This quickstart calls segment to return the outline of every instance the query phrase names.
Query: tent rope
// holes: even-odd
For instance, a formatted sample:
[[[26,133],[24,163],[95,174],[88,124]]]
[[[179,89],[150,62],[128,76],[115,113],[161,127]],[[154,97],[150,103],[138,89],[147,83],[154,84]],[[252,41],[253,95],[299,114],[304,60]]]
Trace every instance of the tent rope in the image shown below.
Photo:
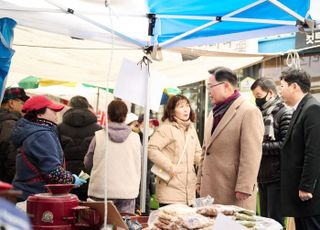
[[[297,50],[289,50],[288,53],[286,61],[286,63],[288,67],[300,70],[301,69],[300,62],[300,58],[298,53]]]

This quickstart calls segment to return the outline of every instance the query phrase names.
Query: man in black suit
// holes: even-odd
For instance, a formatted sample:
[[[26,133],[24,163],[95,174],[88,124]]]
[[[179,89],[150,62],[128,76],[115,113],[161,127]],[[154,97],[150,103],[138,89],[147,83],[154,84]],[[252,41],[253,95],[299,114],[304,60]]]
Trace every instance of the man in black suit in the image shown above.
[[[282,73],[281,80],[281,95],[285,103],[293,108],[295,112],[290,123],[286,138],[283,143],[281,159],[281,196],[282,214],[285,216],[291,216],[295,218],[296,230],[313,229],[311,230],[320,229],[320,136],[320,104],[310,93],[311,82],[310,75],[302,70],[290,69]]]

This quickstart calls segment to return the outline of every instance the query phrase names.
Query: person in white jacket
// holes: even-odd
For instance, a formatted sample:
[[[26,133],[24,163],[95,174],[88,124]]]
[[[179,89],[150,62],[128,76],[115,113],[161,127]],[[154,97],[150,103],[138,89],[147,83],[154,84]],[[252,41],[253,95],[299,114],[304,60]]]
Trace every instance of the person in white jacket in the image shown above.
[[[84,161],[85,166],[91,173],[88,191],[89,200],[97,201],[101,201],[105,199],[105,188],[107,199],[113,201],[119,212],[134,213],[135,205],[135,199],[138,195],[141,175],[141,152],[142,148],[138,134],[132,131],[130,127],[125,124],[125,121],[128,111],[126,104],[120,100],[113,100],[108,106],[108,134],[104,129],[97,131],[89,147],[88,153],[86,155]],[[108,150],[106,154],[106,135],[108,135]],[[104,187],[105,176],[107,183]]]

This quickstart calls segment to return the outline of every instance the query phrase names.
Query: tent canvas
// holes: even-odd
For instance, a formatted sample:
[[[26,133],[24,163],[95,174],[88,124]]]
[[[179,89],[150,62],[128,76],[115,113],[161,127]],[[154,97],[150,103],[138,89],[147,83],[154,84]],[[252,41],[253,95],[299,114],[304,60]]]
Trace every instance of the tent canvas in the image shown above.
[[[11,48],[13,29],[15,27],[16,23],[15,21],[9,18],[0,18],[0,102],[2,101],[3,93],[4,90],[6,77],[10,67],[12,55],[14,54],[14,50]]]
[[[66,80],[74,82],[85,82],[103,87],[105,87],[108,63],[112,61],[112,68],[110,71],[109,81],[110,87],[113,87],[119,73],[121,64],[124,57],[137,62],[141,59],[141,51],[136,49],[118,47],[114,45],[114,50],[107,44],[93,41],[72,39],[66,36],[51,33],[23,27],[17,26],[15,30],[15,35],[13,44],[16,54],[13,56],[11,68],[7,81],[8,86],[12,85],[20,81],[21,79],[31,75],[56,80]],[[194,49],[191,52],[202,57],[189,61],[182,61],[181,54],[177,52],[187,53],[188,49],[180,49],[173,52],[163,51],[163,61],[154,61],[151,65],[152,69],[167,76],[168,81],[166,85],[167,87],[184,85],[206,79],[208,69],[218,66],[227,66],[232,69],[236,70],[273,56],[265,54],[247,54],[219,52],[210,51],[209,56]]]
[[[71,0],[67,1],[59,0],[17,0],[13,1],[7,0],[0,0],[0,17],[11,17],[20,25],[31,27],[75,37],[137,47],[143,49],[150,46],[168,47],[189,46],[249,38],[296,31],[296,21],[304,23],[309,14],[310,0],[293,1],[289,0],[241,0],[211,1],[187,0],[183,1],[175,0],[170,2],[163,0],[115,0],[110,2],[103,0]]]
[[[310,0],[293,1],[289,0],[245,0],[241,1],[227,0],[222,2],[207,0],[203,1],[195,0],[186,0],[182,2],[178,0],[168,2],[163,0],[152,1],[148,0],[115,0],[111,2],[104,0],[71,0],[67,1],[57,0],[14,0],[0,0],[1,7],[0,12],[0,17],[10,17],[17,21],[19,25],[62,34],[72,37],[106,42],[113,45],[118,45],[140,49],[151,49],[155,50],[160,47],[175,47],[210,44],[217,42],[235,40],[290,32],[298,30],[295,25],[298,21],[303,24],[309,16]],[[87,60],[89,68],[86,75],[81,77],[88,81],[95,79],[90,75],[101,74],[105,70],[110,58],[98,58],[90,59],[85,53],[81,58]],[[40,71],[33,73],[27,75],[41,75],[49,69],[45,60],[37,59],[38,63],[34,63],[33,67]],[[75,71],[64,70],[55,73],[55,78],[60,77],[71,80],[65,75]],[[67,61],[55,59],[56,71],[60,71]],[[78,59],[73,59],[67,66],[76,71]],[[19,69],[12,72],[17,76],[23,72],[18,64],[14,66]],[[191,83],[195,79],[191,80],[178,81],[175,85]],[[199,60],[204,58],[195,61],[202,63],[206,62],[216,63],[216,60]],[[174,73],[175,77],[179,75],[189,79],[185,74]],[[115,73],[120,72],[115,68],[111,68]],[[103,62],[103,67],[99,64],[95,62]],[[152,67],[159,71],[154,63]],[[31,52],[26,48],[24,52]],[[191,65],[185,64],[187,69]],[[181,65],[178,69],[185,69]],[[130,52],[124,51],[125,55]],[[87,66],[83,65],[82,70]],[[203,66],[205,70],[209,69]],[[101,79],[105,80],[105,76]]]

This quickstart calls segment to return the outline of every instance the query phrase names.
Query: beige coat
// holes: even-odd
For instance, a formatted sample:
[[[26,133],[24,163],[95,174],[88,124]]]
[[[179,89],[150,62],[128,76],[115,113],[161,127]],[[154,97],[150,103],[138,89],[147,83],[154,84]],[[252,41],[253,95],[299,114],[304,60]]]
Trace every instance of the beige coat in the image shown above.
[[[185,144],[187,132],[189,136],[186,151],[177,170],[177,175],[170,180],[168,184],[159,178],[157,178],[156,187],[156,194],[157,198],[160,203],[177,203],[192,204],[195,195],[196,173],[195,175],[194,165],[199,165],[201,154],[201,148],[196,131],[193,124],[190,125],[188,131],[185,131],[183,127],[174,122],[165,121],[155,132],[150,139],[148,147],[148,156],[151,161],[167,172],[171,172],[173,168],[178,162]]]
[[[253,210],[256,210],[256,182],[262,154],[262,144],[264,132],[264,126],[261,113],[258,108],[246,101],[243,97],[239,97],[232,104],[226,112],[211,136],[211,131],[213,124],[213,116],[211,111],[206,126],[201,163],[198,175],[198,183],[200,183],[200,193],[201,197],[209,195],[215,198],[215,203],[226,204],[231,204]],[[237,191],[252,195],[246,200],[241,202],[236,199],[235,193]]]

